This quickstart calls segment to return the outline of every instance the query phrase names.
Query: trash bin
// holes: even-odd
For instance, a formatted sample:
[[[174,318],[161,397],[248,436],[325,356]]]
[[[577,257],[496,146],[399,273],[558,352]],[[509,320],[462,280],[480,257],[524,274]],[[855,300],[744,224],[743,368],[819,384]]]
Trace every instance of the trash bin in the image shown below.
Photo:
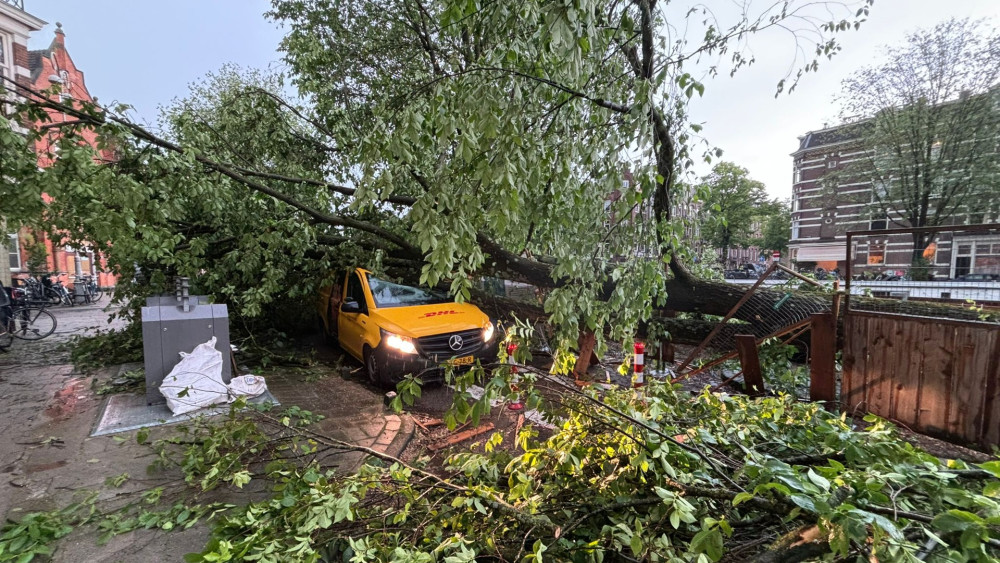
[[[232,372],[227,306],[223,304],[209,304],[204,296],[189,296],[189,279],[178,278],[175,295],[151,297],[147,299],[147,306],[141,309],[141,315],[147,404],[161,403],[166,401],[159,391],[159,387],[165,377],[181,359],[180,352],[190,352],[198,345],[206,342],[214,336],[216,340],[216,348],[223,356],[223,380],[227,383],[231,380]]]

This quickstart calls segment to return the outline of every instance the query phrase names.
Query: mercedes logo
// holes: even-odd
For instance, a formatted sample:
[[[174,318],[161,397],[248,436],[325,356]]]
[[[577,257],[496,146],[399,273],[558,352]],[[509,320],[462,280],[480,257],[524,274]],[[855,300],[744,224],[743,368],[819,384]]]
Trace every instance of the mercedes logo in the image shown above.
[[[451,349],[456,351],[461,349],[463,345],[463,340],[461,336],[456,334],[457,335],[452,335],[449,339],[448,344]]]

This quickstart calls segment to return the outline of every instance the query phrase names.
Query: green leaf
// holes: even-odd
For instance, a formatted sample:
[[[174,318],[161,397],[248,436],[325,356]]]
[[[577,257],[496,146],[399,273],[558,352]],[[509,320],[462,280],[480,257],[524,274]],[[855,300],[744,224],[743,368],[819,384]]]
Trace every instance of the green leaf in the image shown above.
[[[712,561],[718,561],[724,553],[723,544],[724,539],[720,530],[715,527],[708,529],[704,529],[698,532],[691,541],[691,550],[697,553],[703,553],[709,557]]]
[[[954,532],[963,531],[973,527],[980,527],[984,524],[982,518],[970,512],[954,509],[939,514],[932,520],[932,525],[937,529],[947,533]]]
[[[817,513],[817,509],[815,503],[812,498],[804,495],[798,494],[793,494],[788,498],[798,506],[812,513]]]

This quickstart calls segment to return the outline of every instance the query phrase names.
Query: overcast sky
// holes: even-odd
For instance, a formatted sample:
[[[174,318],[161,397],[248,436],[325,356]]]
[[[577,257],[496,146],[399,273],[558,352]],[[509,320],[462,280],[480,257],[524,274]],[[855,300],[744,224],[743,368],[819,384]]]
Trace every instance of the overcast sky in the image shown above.
[[[51,40],[56,21],[63,23],[68,49],[78,67],[85,72],[88,89],[104,103],[115,101],[133,104],[141,121],[155,122],[159,106],[187,93],[187,85],[228,62],[260,68],[281,64],[276,48],[283,32],[261,16],[271,4],[266,0],[175,0],[165,1],[87,0],[24,0],[26,10],[50,23],[32,38],[31,49],[45,48]],[[789,64],[787,35],[768,34],[751,43],[759,62],[730,78],[725,75],[706,84],[705,97],[692,104],[692,118],[705,126],[703,134],[712,145],[724,149],[724,158],[749,169],[753,177],[764,182],[773,197],[790,197],[792,172],[790,153],[797,148],[797,136],[836,122],[838,112],[833,100],[842,79],[877,57],[882,45],[901,42],[906,32],[955,16],[988,17],[1000,26],[1000,0],[876,0],[868,22],[858,31],[842,35],[843,51],[831,61],[821,63],[820,73],[807,75],[793,94],[774,98],[775,84],[785,73]],[[705,0],[705,4],[724,7],[733,0]]]

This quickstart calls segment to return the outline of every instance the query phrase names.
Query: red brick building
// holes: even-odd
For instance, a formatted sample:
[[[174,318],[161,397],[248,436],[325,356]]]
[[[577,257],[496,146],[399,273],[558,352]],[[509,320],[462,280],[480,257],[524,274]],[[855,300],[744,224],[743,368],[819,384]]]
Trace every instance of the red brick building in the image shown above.
[[[26,13],[21,3],[14,0],[0,0],[0,8],[9,13],[15,21],[19,18],[32,24],[21,26],[27,30],[14,53],[15,71],[18,82],[39,91],[58,86],[60,90],[58,95],[63,102],[94,102],[93,98],[86,87],[84,74],[76,65],[66,48],[65,37],[61,24],[57,23],[54,38],[47,49],[28,51],[27,46],[27,33],[40,29],[44,22]],[[29,247],[43,244],[47,255],[46,271],[64,273],[63,282],[71,282],[73,275],[95,275],[101,288],[115,286],[114,276],[104,273],[100,257],[89,248],[73,248],[44,234],[23,230],[9,235],[8,256],[11,276],[29,272]],[[57,153],[58,128],[52,128],[48,136],[39,140],[35,148],[38,155],[38,165],[43,168],[49,166]],[[54,122],[64,121],[68,118],[61,112],[49,109],[49,119]],[[81,133],[88,143],[96,146],[96,135],[88,130]]]

